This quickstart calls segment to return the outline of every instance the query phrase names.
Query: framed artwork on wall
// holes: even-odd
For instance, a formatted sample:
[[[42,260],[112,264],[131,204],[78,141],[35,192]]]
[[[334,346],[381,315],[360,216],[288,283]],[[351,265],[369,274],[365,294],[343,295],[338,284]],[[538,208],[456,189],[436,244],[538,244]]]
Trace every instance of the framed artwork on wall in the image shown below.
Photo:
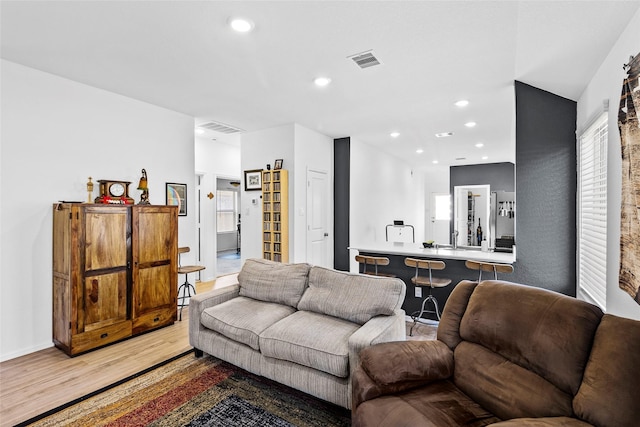
[[[166,205],[176,205],[179,207],[178,212],[179,216],[187,216],[187,185],[178,183],[166,183]]]
[[[276,159],[274,165],[274,170],[277,170],[282,169],[283,163],[283,159]]]
[[[248,170],[244,171],[244,175],[245,191],[253,191],[262,189],[262,169],[257,169],[255,170]]]

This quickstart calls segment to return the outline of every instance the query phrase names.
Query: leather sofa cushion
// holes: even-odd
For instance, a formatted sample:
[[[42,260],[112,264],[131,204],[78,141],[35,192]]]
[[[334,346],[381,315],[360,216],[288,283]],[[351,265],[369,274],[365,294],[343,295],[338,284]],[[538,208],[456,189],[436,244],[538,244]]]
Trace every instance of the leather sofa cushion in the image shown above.
[[[309,285],[298,305],[299,310],[310,311],[339,318],[362,325],[377,315],[392,315],[396,309],[400,309],[404,300],[406,290],[406,286],[403,281],[397,278],[376,277],[337,271],[315,266],[309,271]]]
[[[606,314],[597,330],[589,361],[586,368],[582,384],[574,400],[574,411],[581,418],[595,425],[603,427],[628,427],[640,425],[639,393],[640,369],[640,322],[633,320]]]
[[[349,375],[349,356],[348,341],[350,336],[360,328],[358,324],[316,313],[304,311],[298,311],[267,328],[260,336],[260,348],[263,356],[285,360],[316,369],[346,379]]]
[[[501,421],[472,400],[457,388],[449,381],[439,381],[418,388],[392,395],[388,395],[364,402],[357,407],[352,416],[352,426],[382,427],[392,426],[397,427],[413,427],[417,426],[432,427],[452,427],[467,426],[480,427]]]
[[[603,314],[598,307],[565,295],[538,288],[498,281],[482,281],[474,290],[460,324],[460,335],[463,340],[479,344],[512,362],[537,374],[571,396],[576,394],[580,385],[596,330]]]
[[[590,424],[575,418],[565,417],[549,417],[547,418],[518,418],[497,423],[492,425],[492,427],[594,427]]]
[[[240,296],[206,309],[201,313],[201,321],[202,325],[231,339],[249,346],[255,350],[259,350],[259,335],[267,328],[278,321],[294,313],[295,309],[287,305],[265,302]]]
[[[285,304],[292,307],[296,307],[307,286],[310,266],[304,263],[296,264],[285,264],[262,259],[247,259],[244,264],[238,276],[238,282],[240,286],[240,295],[262,301]]]
[[[572,416],[572,395],[565,393],[549,382],[535,373],[517,365],[480,345],[467,342],[461,342],[454,351],[454,383],[469,396],[481,405],[502,419],[530,417],[545,417]]]

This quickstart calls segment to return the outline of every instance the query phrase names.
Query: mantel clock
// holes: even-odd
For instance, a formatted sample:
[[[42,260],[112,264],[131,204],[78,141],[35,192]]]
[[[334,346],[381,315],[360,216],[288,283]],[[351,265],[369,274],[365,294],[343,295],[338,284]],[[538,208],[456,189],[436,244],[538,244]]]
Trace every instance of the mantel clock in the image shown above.
[[[110,204],[134,204],[134,200],[128,194],[129,181],[109,180],[98,180],[100,195],[95,199],[95,203]]]

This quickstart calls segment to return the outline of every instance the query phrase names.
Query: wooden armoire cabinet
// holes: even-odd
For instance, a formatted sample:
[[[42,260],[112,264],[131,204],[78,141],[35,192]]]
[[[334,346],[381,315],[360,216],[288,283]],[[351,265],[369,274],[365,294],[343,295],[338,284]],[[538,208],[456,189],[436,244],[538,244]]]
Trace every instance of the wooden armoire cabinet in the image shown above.
[[[56,346],[73,356],[155,328],[172,324],[177,318],[177,206],[80,204],[76,203],[61,203],[53,205],[53,341]]]

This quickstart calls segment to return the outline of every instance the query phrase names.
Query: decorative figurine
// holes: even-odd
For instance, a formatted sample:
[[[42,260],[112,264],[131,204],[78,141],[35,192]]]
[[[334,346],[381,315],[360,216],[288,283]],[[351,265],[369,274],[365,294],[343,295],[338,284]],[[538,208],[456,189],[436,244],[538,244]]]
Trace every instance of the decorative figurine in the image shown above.
[[[89,177],[88,180],[89,180],[86,185],[87,189],[88,195],[87,203],[93,203],[93,196],[92,198],[93,187],[94,185],[92,181],[92,177]]]

